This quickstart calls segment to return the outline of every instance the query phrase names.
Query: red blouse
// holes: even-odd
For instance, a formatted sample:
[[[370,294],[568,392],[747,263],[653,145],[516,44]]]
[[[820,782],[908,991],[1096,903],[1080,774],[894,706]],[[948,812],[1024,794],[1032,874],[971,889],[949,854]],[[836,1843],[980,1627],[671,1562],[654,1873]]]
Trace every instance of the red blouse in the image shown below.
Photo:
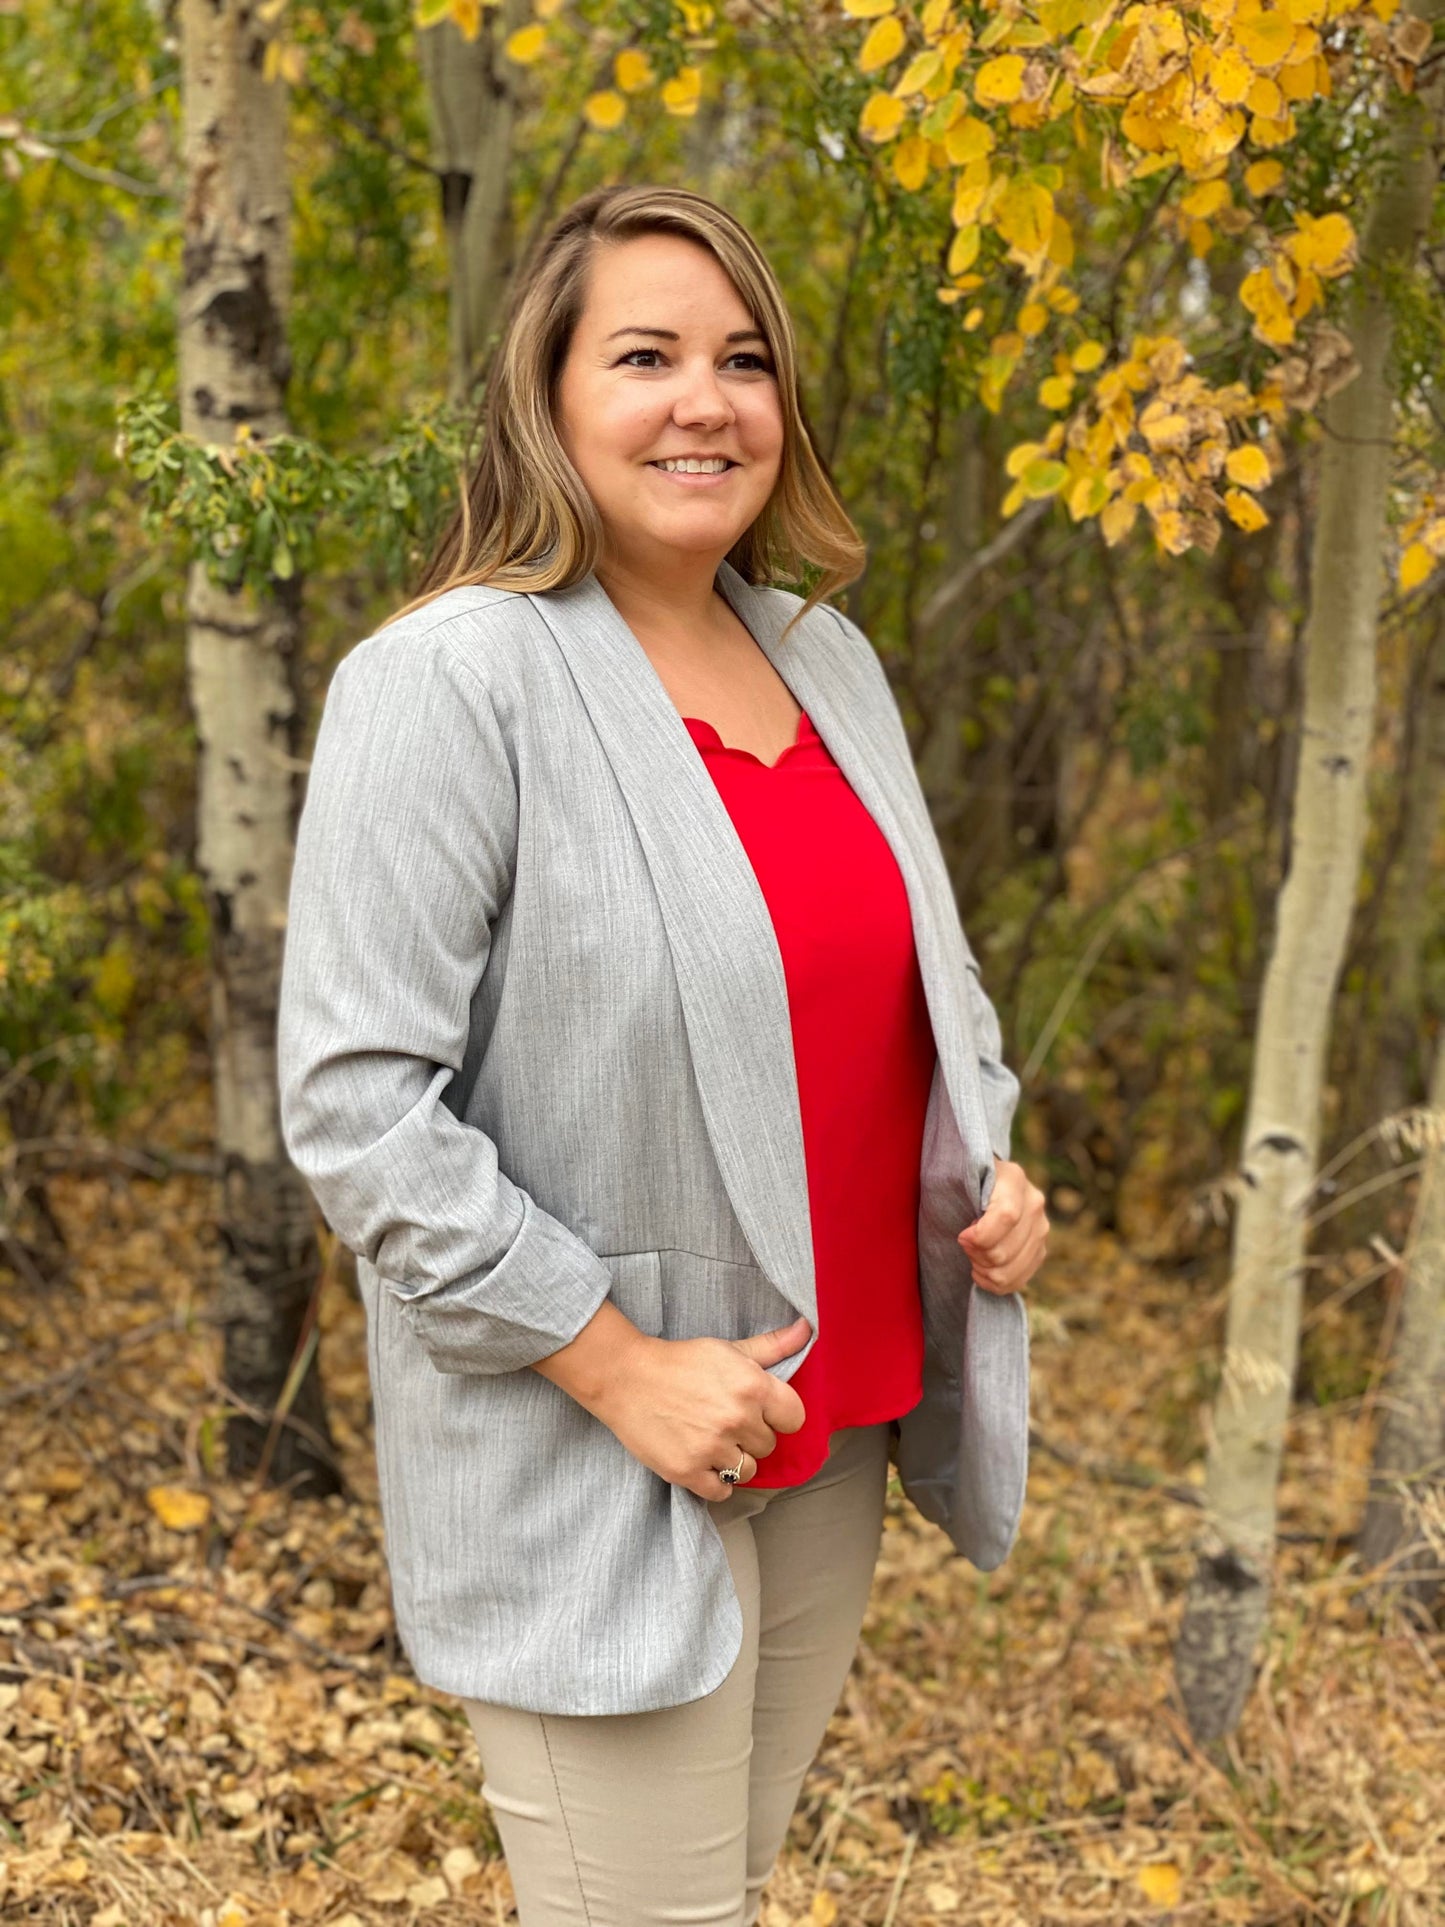
[[[718,788],[762,889],[778,940],[788,994],[810,1201],[820,1337],[791,1380],[807,1411],[803,1429],[779,1440],[750,1483],[770,1488],[800,1484],[822,1466],[833,1429],[888,1421],[909,1411],[922,1396],[923,1327],[918,1282],[917,1222],[924,1120],[936,1056],[903,880],[889,846],[804,712],[793,744],[770,766],[746,750],[727,747],[711,723],[683,719]]]

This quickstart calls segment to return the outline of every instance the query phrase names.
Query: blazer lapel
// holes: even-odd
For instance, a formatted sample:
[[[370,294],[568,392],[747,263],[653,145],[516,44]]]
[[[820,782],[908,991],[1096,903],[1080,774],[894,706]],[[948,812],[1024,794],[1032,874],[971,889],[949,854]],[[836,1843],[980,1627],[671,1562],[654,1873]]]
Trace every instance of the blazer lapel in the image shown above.
[[[741,1227],[763,1271],[787,1301],[817,1328],[816,1291],[805,1159],[785,977],[770,914],[749,860],[711,777],[661,679],[594,575],[571,588],[528,597],[562,650],[633,819],[657,896],[674,964],[703,1112],[721,1174]]]

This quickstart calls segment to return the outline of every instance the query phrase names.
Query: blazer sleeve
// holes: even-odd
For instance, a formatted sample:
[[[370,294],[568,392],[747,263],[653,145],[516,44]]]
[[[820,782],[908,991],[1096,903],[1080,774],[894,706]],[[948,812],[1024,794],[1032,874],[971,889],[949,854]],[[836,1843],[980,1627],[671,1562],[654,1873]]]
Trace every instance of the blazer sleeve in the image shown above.
[[[979,1051],[979,1066],[991,1149],[996,1159],[1009,1160],[1012,1123],[1021,1092],[1019,1079],[1003,1060],[1003,1039],[997,1012],[983,985],[981,968],[959,920],[966,967],[966,992],[968,1008]],[[897,726],[897,739],[911,775],[918,805],[926,819],[931,819],[901,715],[884,666],[864,631],[842,612],[825,603],[867,662],[871,673],[886,694],[887,707]],[[947,867],[939,848],[940,863]]]
[[[284,950],[278,1029],[279,1108],[285,1146],[338,1238],[374,1267],[439,1372],[493,1374],[525,1367],[568,1343],[593,1316],[610,1288],[610,1272],[589,1246],[506,1175],[491,1137],[457,1117],[444,1099],[463,1062],[473,996],[488,961],[492,925],[510,890],[517,845],[518,794],[508,743],[483,679],[440,636],[406,625],[395,643],[384,629],[356,647],[335,672],[324,704],[298,831]]]

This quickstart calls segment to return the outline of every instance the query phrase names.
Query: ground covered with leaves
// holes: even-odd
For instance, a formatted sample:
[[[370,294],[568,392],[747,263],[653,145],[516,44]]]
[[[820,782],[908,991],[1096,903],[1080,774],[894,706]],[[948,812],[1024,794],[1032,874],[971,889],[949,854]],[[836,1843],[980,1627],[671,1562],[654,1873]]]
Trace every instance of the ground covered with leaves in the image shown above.
[[[1171,1703],[1169,1655],[1196,1526],[1202,1396],[1221,1333],[1219,1291],[1146,1266],[1113,1240],[1058,1226],[1034,1302],[1037,1445],[1021,1544],[1001,1571],[980,1577],[895,1492],[861,1650],[765,1901],[764,1927],[1175,1922],[1424,1924],[1445,1919],[1445,1638],[1361,1606],[1348,1548],[1369,1441],[1357,1402],[1302,1407],[1292,1434],[1283,1499],[1287,1540],[1262,1669],[1237,1740],[1217,1763],[1193,1749]],[[323,1303],[324,1375],[351,1491],[345,1499],[301,1502],[224,1477],[219,1346],[206,1318],[216,1258],[206,1179],[143,1180],[120,1168],[56,1183],[53,1198],[76,1264],[46,1293],[0,1276],[0,1403],[7,1445],[0,1541],[0,1912],[7,1921],[146,1927],[383,1927],[515,1920],[470,1734],[454,1701],[415,1683],[392,1629],[371,1458],[363,1312],[341,1283]]]

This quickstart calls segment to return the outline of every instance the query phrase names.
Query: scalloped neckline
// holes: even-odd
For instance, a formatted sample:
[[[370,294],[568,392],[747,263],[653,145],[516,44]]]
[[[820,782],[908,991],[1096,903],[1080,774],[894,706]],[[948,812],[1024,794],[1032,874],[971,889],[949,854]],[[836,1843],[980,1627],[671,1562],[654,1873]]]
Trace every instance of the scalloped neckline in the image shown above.
[[[707,746],[731,755],[742,756],[764,770],[776,770],[792,755],[812,739],[817,738],[817,733],[805,709],[800,711],[794,742],[786,746],[773,764],[766,763],[752,751],[725,743],[716,727],[704,719],[683,715],[682,720],[690,729],[697,729],[707,732]]]

